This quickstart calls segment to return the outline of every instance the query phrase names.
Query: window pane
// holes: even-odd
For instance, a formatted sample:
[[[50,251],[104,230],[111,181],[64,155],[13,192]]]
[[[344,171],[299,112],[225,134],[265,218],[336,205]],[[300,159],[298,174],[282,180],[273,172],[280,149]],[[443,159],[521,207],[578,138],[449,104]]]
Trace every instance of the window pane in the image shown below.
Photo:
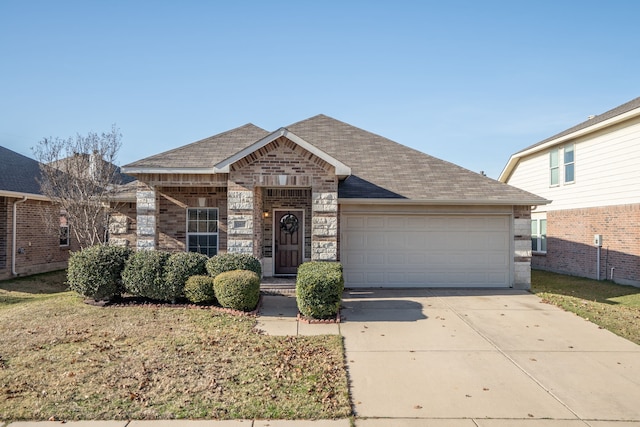
[[[531,221],[531,235],[533,236],[537,236],[538,232],[537,224],[537,220],[533,219]]]
[[[546,237],[547,231],[547,220],[545,219],[541,219],[540,222],[540,233],[541,235]]]
[[[537,237],[532,237],[531,239],[531,243],[532,251],[538,251],[537,247],[538,239]]]
[[[550,183],[552,185],[557,185],[559,181],[558,176],[559,169],[557,168],[553,168],[552,170],[551,168]]]
[[[550,167],[553,168],[558,166],[558,151],[557,149],[550,151]]]
[[[192,220],[188,221],[188,232],[197,232],[197,221],[190,221]]]
[[[571,146],[569,146],[565,147],[564,152],[564,163],[570,163],[574,162],[574,148],[572,144]]]
[[[540,250],[543,252],[546,252],[547,250],[547,241],[546,236],[542,236],[540,240],[541,240],[541,246]]]
[[[574,180],[574,163],[565,165],[565,182],[573,182]]]
[[[210,221],[208,225],[208,232],[217,232],[218,230],[218,225],[217,221]]]
[[[188,218],[190,221],[194,221],[197,220],[197,210],[193,209],[189,209],[188,212]]]

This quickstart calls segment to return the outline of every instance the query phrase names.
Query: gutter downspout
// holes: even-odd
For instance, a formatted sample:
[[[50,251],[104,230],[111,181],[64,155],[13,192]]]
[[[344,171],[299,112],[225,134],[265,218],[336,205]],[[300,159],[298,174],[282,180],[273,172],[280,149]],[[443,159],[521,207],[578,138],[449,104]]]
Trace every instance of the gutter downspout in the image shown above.
[[[16,246],[17,234],[17,204],[23,203],[27,201],[27,196],[23,196],[23,200],[17,200],[13,202],[12,221],[12,265],[11,272],[12,270],[12,275],[17,276],[16,267],[16,256],[17,250]]]

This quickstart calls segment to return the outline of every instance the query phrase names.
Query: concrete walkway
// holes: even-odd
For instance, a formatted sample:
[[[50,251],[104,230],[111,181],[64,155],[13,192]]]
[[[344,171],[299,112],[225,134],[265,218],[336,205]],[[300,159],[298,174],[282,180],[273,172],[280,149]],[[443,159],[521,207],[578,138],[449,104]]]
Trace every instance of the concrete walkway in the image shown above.
[[[640,426],[640,347],[572,314],[541,302],[538,297],[523,291],[427,290],[362,290],[345,293],[341,324],[306,324],[296,320],[295,296],[264,295],[257,327],[270,335],[342,334],[345,341],[347,363],[357,427],[397,426],[402,427],[617,427]],[[181,421],[139,421],[69,422],[64,425],[76,427],[313,427],[317,426],[348,427],[351,420],[321,421]],[[32,427],[51,426],[57,423],[15,422],[10,427]]]

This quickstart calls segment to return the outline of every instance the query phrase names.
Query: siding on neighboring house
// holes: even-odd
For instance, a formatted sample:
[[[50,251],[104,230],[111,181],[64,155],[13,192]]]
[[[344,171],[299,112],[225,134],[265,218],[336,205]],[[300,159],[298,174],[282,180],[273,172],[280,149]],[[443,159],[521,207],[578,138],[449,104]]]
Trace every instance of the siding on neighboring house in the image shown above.
[[[551,188],[549,177],[549,149],[522,159],[507,181],[508,184],[521,188],[551,200],[551,204],[540,207],[534,212],[640,203],[640,175],[639,171],[640,159],[640,117],[631,121],[584,136],[557,146],[561,148],[575,142],[575,183],[563,184],[562,154],[560,158],[560,185]]]
[[[8,220],[9,220],[8,212],[7,199],[6,197],[0,197],[0,277],[6,270],[10,268],[7,256],[8,252],[9,232]]]

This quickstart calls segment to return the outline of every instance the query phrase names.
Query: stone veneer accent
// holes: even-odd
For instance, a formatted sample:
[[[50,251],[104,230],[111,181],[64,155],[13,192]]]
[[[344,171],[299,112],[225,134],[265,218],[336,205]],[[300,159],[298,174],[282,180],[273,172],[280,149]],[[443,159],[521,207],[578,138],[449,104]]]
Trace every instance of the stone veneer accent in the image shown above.
[[[252,190],[239,190],[236,189],[228,191],[228,214],[227,225],[228,235],[227,252],[237,253],[254,254],[253,233],[253,227],[254,223],[253,219],[254,211],[254,195]]]
[[[338,243],[337,239],[338,231],[338,196],[337,191],[319,192],[312,192],[312,240],[311,259],[321,261],[338,261]]]
[[[138,250],[151,250],[156,248],[157,241],[156,239],[157,217],[157,198],[156,191],[146,186],[139,186],[136,193],[137,205],[137,241],[136,246]]]
[[[513,212],[514,218],[513,228],[514,250],[514,289],[529,289],[531,285],[531,212],[529,206],[514,206]]]

